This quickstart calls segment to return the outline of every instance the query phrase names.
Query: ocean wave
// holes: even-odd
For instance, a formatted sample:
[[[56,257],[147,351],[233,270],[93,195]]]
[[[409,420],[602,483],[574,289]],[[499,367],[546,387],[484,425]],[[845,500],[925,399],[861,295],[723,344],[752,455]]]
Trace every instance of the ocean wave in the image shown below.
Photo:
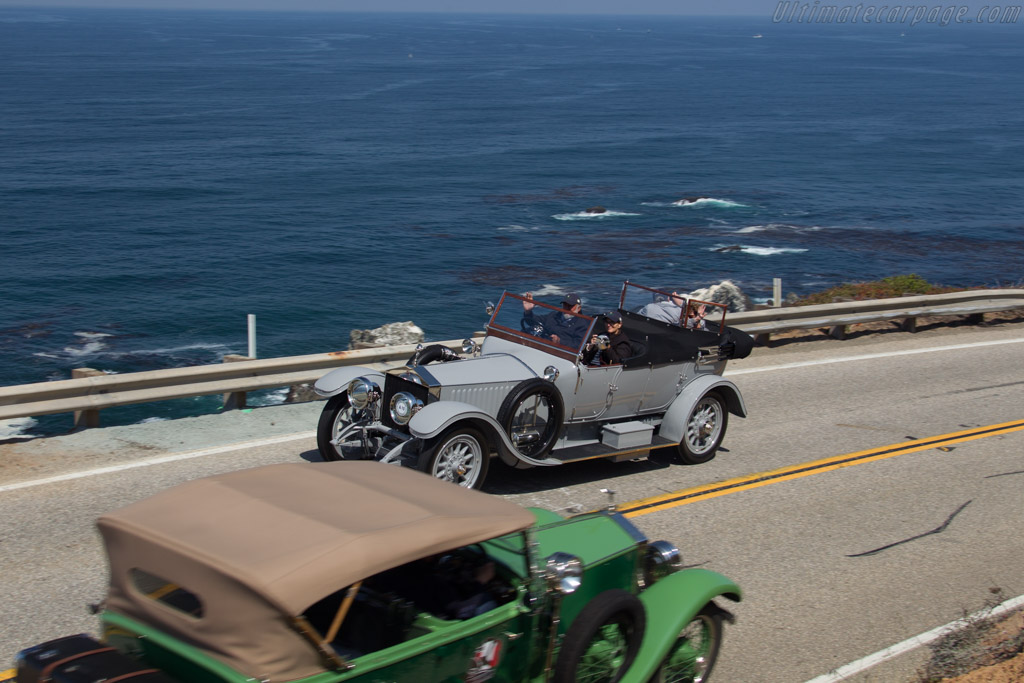
[[[754,225],[745,227],[736,231],[736,234],[746,234],[758,232],[771,231],[812,232],[822,230],[821,226],[800,226],[782,223],[770,223],[763,225]]]
[[[27,431],[38,424],[38,421],[30,417],[26,418],[16,418],[5,420],[0,420],[0,439],[25,438],[35,438],[35,436]]]
[[[148,417],[143,419],[135,424],[144,424],[160,422],[169,421],[169,418],[163,417],[157,417]]]
[[[247,399],[247,404],[252,407],[261,407],[279,405],[284,404],[289,392],[288,386],[262,392],[252,392]]]
[[[562,221],[573,221],[582,220],[601,219],[615,217],[639,216],[643,214],[608,210],[603,212],[598,213],[583,211],[572,213],[554,214],[552,218]]]
[[[696,197],[694,198],[685,198],[670,203],[671,206],[701,208],[749,208],[747,205],[729,200],[707,197]]]
[[[535,297],[554,296],[561,296],[567,293],[567,290],[556,285],[544,284],[531,292]]]
[[[227,353],[232,349],[228,345],[220,343],[197,343],[174,347],[166,347],[151,349],[137,349],[121,351],[112,351],[101,354],[108,357],[141,356],[161,356],[165,355],[170,356],[180,355],[184,352],[195,351],[209,351],[217,353]]]
[[[747,245],[721,245],[714,247],[707,248],[708,251],[723,253],[735,252],[744,253],[760,256],[769,256],[782,254],[801,253],[809,251],[805,248],[793,248],[767,247]]]
[[[107,333],[95,332],[77,331],[72,334],[80,339],[80,346],[67,346],[63,350],[66,357],[75,359],[90,356],[94,356],[100,354],[107,346],[103,340],[115,335]]]

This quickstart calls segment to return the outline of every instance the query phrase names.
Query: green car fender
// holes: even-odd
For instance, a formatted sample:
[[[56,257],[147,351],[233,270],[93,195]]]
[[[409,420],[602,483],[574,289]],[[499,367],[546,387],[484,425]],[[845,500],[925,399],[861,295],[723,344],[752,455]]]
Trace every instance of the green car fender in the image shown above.
[[[721,574],[704,569],[689,569],[668,575],[638,595],[646,610],[646,626],[642,643],[636,659],[619,683],[646,683],[655,673],[681,631],[707,603],[721,595],[736,603],[742,599],[741,589],[733,582]]]

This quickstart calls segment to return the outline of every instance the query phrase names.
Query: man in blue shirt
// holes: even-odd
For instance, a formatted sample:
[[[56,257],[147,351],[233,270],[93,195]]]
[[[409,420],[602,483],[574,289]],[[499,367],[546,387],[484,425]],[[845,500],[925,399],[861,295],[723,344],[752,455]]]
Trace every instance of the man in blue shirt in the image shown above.
[[[535,327],[540,325],[540,331],[538,335],[549,339],[557,344],[577,350],[582,344],[589,325],[589,321],[579,316],[581,309],[581,301],[577,293],[568,293],[561,300],[562,311],[554,311],[541,315],[534,316],[535,305],[532,301],[532,293],[527,292],[525,296],[527,300],[523,302],[524,315],[523,319],[527,324]]]

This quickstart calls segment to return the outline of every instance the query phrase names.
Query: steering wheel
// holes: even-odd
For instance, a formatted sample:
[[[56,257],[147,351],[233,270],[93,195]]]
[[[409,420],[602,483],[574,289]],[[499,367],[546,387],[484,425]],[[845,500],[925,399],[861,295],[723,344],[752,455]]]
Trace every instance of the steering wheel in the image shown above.
[[[530,321],[523,317],[520,322],[521,330],[526,333],[536,337],[541,337],[545,336],[544,327],[542,323],[536,320]]]

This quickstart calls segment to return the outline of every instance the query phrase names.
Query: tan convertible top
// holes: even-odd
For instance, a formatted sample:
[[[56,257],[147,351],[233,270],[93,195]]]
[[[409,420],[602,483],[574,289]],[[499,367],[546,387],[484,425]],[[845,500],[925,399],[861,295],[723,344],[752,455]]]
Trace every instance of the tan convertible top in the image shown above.
[[[188,482],[101,517],[97,522],[107,548],[111,572],[108,608],[151,625],[204,650],[250,676],[278,681],[291,680],[323,670],[314,649],[291,629],[285,616],[297,616],[318,600],[360,579],[429,555],[524,529],[535,520],[531,512],[502,499],[462,488],[401,467],[368,461],[271,465]],[[191,616],[146,596],[132,580],[133,568],[161,578],[196,595],[202,605],[202,617]]]

